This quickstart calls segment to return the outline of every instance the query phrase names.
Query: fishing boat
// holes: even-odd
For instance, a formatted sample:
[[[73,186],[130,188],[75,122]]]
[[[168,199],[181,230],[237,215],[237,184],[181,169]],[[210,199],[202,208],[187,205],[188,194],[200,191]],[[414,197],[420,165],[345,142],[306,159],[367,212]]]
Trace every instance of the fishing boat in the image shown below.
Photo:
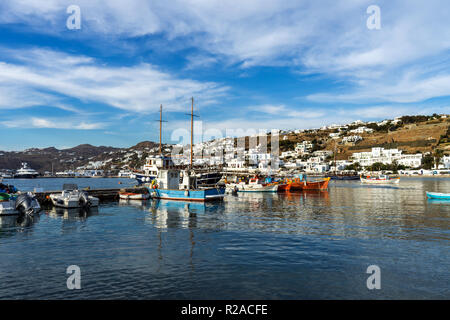
[[[290,191],[294,191],[315,190],[324,190],[328,188],[329,180],[330,182],[330,177],[325,178],[321,180],[308,181],[307,179],[307,175],[303,174],[300,174],[295,176],[291,183]]]
[[[211,187],[200,187],[197,183],[197,177],[195,173],[192,169],[193,165],[193,145],[194,115],[194,98],[192,98],[191,111],[191,141],[190,146],[191,146],[189,170],[182,170],[171,167],[158,168],[158,172],[156,178],[149,184],[147,186],[151,197],[155,199],[193,201],[206,202],[204,201],[222,200],[225,193],[225,187],[221,186]],[[161,144],[162,109],[161,105],[160,112],[160,155],[162,155]]]
[[[289,181],[290,182],[280,183],[279,182],[278,187],[277,191],[280,192],[289,192],[291,188],[291,182]]]
[[[450,193],[444,193],[428,192],[427,190],[426,194],[429,199],[435,199],[446,200],[450,200]]]
[[[159,133],[159,154],[156,156],[152,156],[147,158],[145,163],[140,171],[132,171],[129,177],[133,179],[136,179],[139,185],[147,183],[151,183],[158,175],[159,169],[164,168],[169,168],[175,166],[171,158],[163,155],[162,148],[162,123],[168,121],[162,120],[162,104],[160,107],[160,119],[158,120],[160,124]],[[217,184],[222,178],[222,174],[218,172],[205,172],[201,173],[196,173],[197,179],[197,185],[202,186],[213,186]],[[192,100],[192,109],[191,122],[193,122],[193,97]],[[190,166],[192,169],[192,160]]]
[[[198,201],[202,202],[207,201],[219,200],[223,199],[225,192],[225,188],[220,186],[207,188],[198,187],[196,181],[196,176],[192,174],[189,170],[169,169],[160,169],[155,180],[153,180],[151,184],[147,185],[151,198],[157,199],[191,201]],[[180,178],[182,182],[180,184]]]
[[[361,183],[366,184],[398,184],[400,180],[400,178],[398,177],[390,177],[386,175],[381,175],[377,176],[364,176],[366,177],[360,176]]]
[[[246,192],[277,192],[279,185],[272,182],[270,178],[264,179],[258,176],[253,176],[248,182],[242,181],[235,183],[227,183],[226,186],[229,191]]]
[[[93,196],[89,196],[85,190],[79,190],[77,184],[63,184],[63,192],[59,193],[50,194],[49,198],[50,198],[54,206],[64,208],[76,208],[91,207],[95,207],[99,205],[99,199]]]
[[[26,193],[12,194],[4,193],[0,193],[0,215],[4,216],[9,215],[32,216],[41,210],[40,204],[39,203],[32,193]]]
[[[150,196],[149,193],[142,193],[124,192],[119,192],[119,197],[120,199],[129,200],[145,200],[149,199]]]

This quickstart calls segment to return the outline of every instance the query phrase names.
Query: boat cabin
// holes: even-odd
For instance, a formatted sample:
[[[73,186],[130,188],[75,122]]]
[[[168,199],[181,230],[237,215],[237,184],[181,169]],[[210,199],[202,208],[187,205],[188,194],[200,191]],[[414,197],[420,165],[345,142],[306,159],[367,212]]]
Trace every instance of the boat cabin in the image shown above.
[[[197,189],[197,184],[195,176],[191,176],[188,171],[182,171],[175,169],[165,169],[163,170],[159,170],[158,174],[156,178],[156,182],[158,186],[158,189],[165,189],[186,190],[190,190]]]
[[[149,157],[143,167],[143,170],[146,175],[157,176],[159,169],[168,169],[173,167],[174,165],[171,158],[169,157],[155,156],[157,157]]]

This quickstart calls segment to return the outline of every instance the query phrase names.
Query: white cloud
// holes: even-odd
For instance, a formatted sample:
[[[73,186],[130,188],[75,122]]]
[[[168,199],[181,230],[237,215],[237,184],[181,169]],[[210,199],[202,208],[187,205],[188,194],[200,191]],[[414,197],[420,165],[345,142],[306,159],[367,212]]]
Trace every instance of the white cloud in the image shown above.
[[[31,117],[30,119],[18,118],[20,119],[9,120],[0,122],[0,124],[10,128],[36,128],[67,129],[88,130],[103,129],[107,124],[97,122],[95,123],[86,122],[79,119],[68,120],[56,119],[52,119],[37,117]]]
[[[256,115],[262,113],[270,115],[275,115],[285,117],[300,118],[298,117],[305,118],[317,118],[322,117],[326,115],[327,111],[318,109],[308,108],[299,107],[299,108],[286,107],[285,105],[273,105],[265,104],[267,105],[262,105],[246,107],[246,109],[252,112]]]
[[[309,95],[310,100],[324,102],[412,102],[449,95],[450,62],[446,58],[450,49],[450,25],[448,21],[448,4],[438,0],[420,1],[376,1],[381,9],[381,30],[368,30],[366,26],[366,8],[374,2],[370,0],[341,1],[287,0],[283,1],[263,0],[177,0],[169,1],[119,0],[102,1],[78,0],[82,15],[82,30],[78,33],[70,33],[65,29],[66,7],[74,1],[29,1],[6,0],[1,4],[0,23],[23,23],[36,32],[49,33],[105,41],[112,38],[124,39],[147,35],[156,35],[171,44],[181,38],[184,47],[195,47],[200,53],[188,57],[188,69],[210,66],[224,60],[229,64],[235,63],[244,68],[255,66],[288,66],[306,73],[319,73],[342,82],[349,83],[353,86],[335,94],[323,93]],[[46,76],[26,69],[11,70],[30,77],[28,82],[35,86],[38,80],[48,80],[50,74],[56,73],[62,82],[48,81],[52,90],[84,99],[98,100],[122,109],[131,108],[140,111],[149,110],[149,101],[162,102],[174,108],[187,95],[207,92],[205,100],[212,101],[225,90],[215,84],[176,79],[152,66],[144,64],[125,68],[99,68],[88,58],[66,56],[66,58],[56,57],[61,69],[54,70],[51,65],[42,65],[50,71]],[[443,60],[433,74],[426,74],[430,63]],[[66,65],[74,66],[74,72],[63,76],[69,69]],[[411,77],[410,68],[417,68],[417,73]]]
[[[9,60],[14,60],[15,63],[0,62],[0,108],[12,108],[50,104],[64,109],[65,105],[59,101],[58,95],[74,98],[86,102],[93,102],[106,104],[116,108],[131,111],[145,112],[156,111],[160,104],[164,104],[166,110],[180,110],[188,105],[188,99],[192,96],[201,101],[202,106],[212,103],[216,98],[224,95],[228,88],[212,82],[203,82],[187,79],[180,79],[162,71],[152,65],[144,63],[128,67],[111,67],[99,64],[93,58],[82,56],[76,56],[50,50],[34,49],[32,50],[10,50],[6,52]],[[26,64],[17,64],[18,61]]]

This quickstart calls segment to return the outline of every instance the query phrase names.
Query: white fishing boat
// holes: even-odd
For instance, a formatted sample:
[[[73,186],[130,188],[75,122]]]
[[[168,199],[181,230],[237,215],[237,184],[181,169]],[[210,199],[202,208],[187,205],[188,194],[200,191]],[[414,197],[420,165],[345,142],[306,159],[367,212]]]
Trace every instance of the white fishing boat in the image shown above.
[[[400,182],[400,178],[398,177],[390,177],[386,175],[380,175],[378,176],[367,176],[363,177],[363,176],[360,177],[361,183],[366,184],[397,184]]]
[[[98,198],[88,195],[86,191],[82,190],[79,190],[77,184],[63,184],[63,192],[59,193],[50,194],[50,198],[54,206],[58,207],[67,208],[72,208],[93,207],[98,206],[99,202]]]
[[[41,210],[40,204],[39,203],[32,193],[8,194],[4,193],[0,193],[0,215],[25,215],[32,216]]]
[[[226,186],[228,192],[277,192],[278,188],[278,184],[268,183],[264,183],[266,182],[262,179],[258,177],[253,177],[247,182],[249,183],[244,182],[232,183],[227,183]]]

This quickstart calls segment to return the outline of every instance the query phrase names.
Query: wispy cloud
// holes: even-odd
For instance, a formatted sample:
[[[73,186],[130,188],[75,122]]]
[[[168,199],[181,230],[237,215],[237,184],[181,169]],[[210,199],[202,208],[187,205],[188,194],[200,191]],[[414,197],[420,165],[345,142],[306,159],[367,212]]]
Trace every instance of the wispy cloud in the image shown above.
[[[0,122],[3,125],[10,128],[23,128],[27,129],[32,128],[60,129],[90,130],[101,129],[107,125],[105,123],[91,122],[87,122],[79,120],[68,120],[54,119],[33,117],[29,119],[18,118],[20,119],[7,120]]]
[[[179,110],[187,104],[189,97],[193,95],[202,100],[202,106],[213,102],[215,98],[224,95],[229,88],[212,82],[203,82],[187,79],[177,78],[152,65],[143,63],[129,67],[110,67],[95,61],[89,57],[71,55],[56,51],[39,49],[30,50],[9,50],[7,58],[25,63],[0,62],[0,94],[3,90],[3,102],[0,98],[0,106],[4,108],[12,108],[28,106],[52,104],[65,109],[65,105],[57,101],[61,95],[83,101],[101,103],[117,108],[129,111],[148,112],[156,111],[160,104],[164,104],[167,110]],[[22,99],[22,93],[28,94],[29,99]]]
[[[218,0],[200,0],[146,1],[142,0],[116,1],[96,1],[80,0],[76,2],[81,8],[83,23],[79,38],[107,39],[116,38],[124,39],[157,35],[169,44],[181,38],[184,48],[196,48],[200,53],[187,56],[187,69],[202,68],[226,60],[246,68],[257,66],[287,66],[305,73],[319,73],[353,84],[347,91],[336,94],[319,93],[309,96],[311,100],[328,102],[334,99],[353,102],[366,99],[401,102],[418,101],[438,96],[448,95],[450,61],[440,65],[441,74],[408,78],[409,67],[414,66],[426,70],[425,60],[429,62],[447,56],[450,49],[450,27],[446,5],[440,0],[398,2],[382,0],[376,3],[381,7],[382,28],[375,31],[366,29],[366,9],[374,1],[364,0],[340,2],[330,0],[316,1],[231,0],[225,2]],[[65,57],[67,63],[76,65],[75,75],[68,76],[68,80],[87,80],[79,73],[85,73],[97,76],[99,80],[110,82],[107,88],[95,87],[90,91],[75,85],[67,90],[80,92],[81,97],[101,99],[122,109],[129,103],[137,110],[147,110],[145,104],[140,98],[145,91],[167,103],[170,96],[183,96],[185,87],[190,91],[210,91],[221,90],[213,84],[204,84],[171,78],[153,66],[144,64],[134,67],[101,72],[90,65],[91,61],[80,61],[75,57]],[[1,6],[0,23],[23,23],[36,32],[69,36],[65,27],[65,8],[73,1],[25,1],[5,0]],[[129,79],[115,82],[110,79],[126,73],[133,74],[139,80],[161,80],[162,85],[152,87],[136,86],[136,82]],[[83,68],[79,67],[83,62],[89,64]],[[173,85],[164,91],[168,82]],[[51,24],[54,28],[42,27]],[[118,90],[119,82],[123,90]]]
[[[292,107],[288,107],[284,105],[269,105],[264,105],[252,106],[245,108],[255,114],[259,114],[276,115],[282,117],[286,117],[299,118],[299,117],[308,119],[313,118],[318,118],[323,117],[327,114],[327,110],[322,110],[315,108],[296,107],[296,108]]]

